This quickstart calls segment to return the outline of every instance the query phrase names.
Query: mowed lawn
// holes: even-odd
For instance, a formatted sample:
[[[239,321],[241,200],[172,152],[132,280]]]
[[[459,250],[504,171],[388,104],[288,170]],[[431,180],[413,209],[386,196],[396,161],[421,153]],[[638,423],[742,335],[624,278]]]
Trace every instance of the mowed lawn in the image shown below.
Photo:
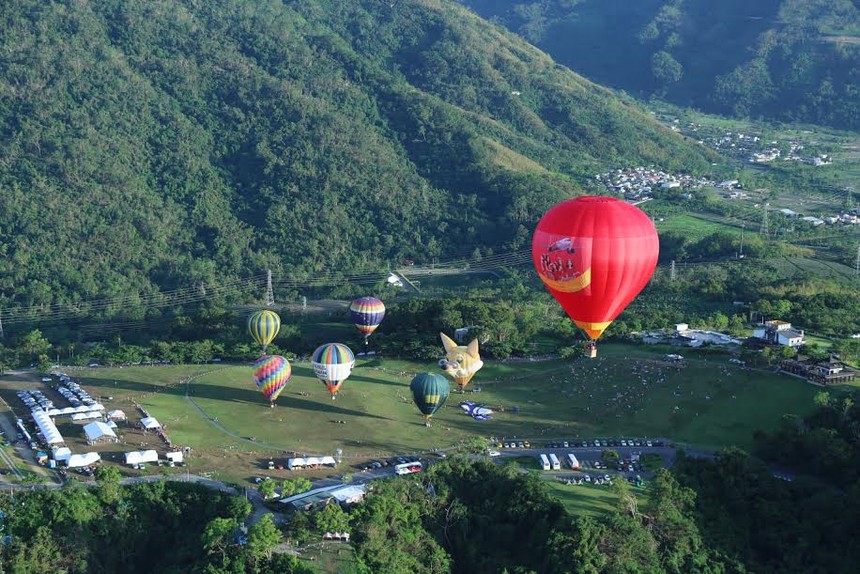
[[[416,371],[438,372],[435,363],[413,363],[401,361],[360,360],[335,401],[314,376],[309,363],[294,363],[292,379],[272,410],[253,384],[250,365],[166,366],[84,370],[82,382],[96,395],[115,395],[110,407],[128,408],[132,397],[163,424],[173,442],[205,451],[254,451],[265,457],[282,450],[328,455],[340,448],[347,459],[448,448],[474,436],[539,439],[603,437],[660,437],[701,447],[737,446],[750,448],[754,430],[775,428],[784,413],[804,415],[812,411],[817,388],[795,378],[770,372],[744,369],[728,363],[727,357],[688,358],[678,367],[663,360],[664,352],[646,347],[604,344],[597,359],[578,358],[571,360],[488,362],[469,387],[481,392],[461,394],[454,385],[447,406],[435,415],[429,429],[412,403],[408,385]],[[458,405],[463,400],[477,401],[497,411],[492,421],[478,422],[465,415]]]

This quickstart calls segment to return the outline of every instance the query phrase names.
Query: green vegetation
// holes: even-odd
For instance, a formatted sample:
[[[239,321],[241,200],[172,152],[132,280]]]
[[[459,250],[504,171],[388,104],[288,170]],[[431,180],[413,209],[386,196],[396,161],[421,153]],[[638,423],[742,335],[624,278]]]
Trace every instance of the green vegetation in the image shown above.
[[[686,106],[723,114],[815,123],[856,130],[860,127],[860,93],[856,71],[860,66],[860,8],[849,0],[765,0],[754,2],[723,0],[716,4],[709,0],[643,0],[631,3],[624,0],[536,1],[459,0],[488,19],[496,20],[546,51],[556,59],[593,80],[643,97],[656,96]]]
[[[622,100],[556,64],[536,49],[449,2],[246,2],[171,0],[157,5],[109,0],[88,5],[28,0],[0,8],[4,31],[0,148],[0,196],[4,207],[0,216],[0,309],[6,330],[19,321],[111,316],[130,322],[172,320],[177,309],[205,298],[246,303],[260,296],[265,269],[273,269],[280,297],[295,298],[295,286],[398,266],[405,257],[425,261],[493,249],[519,249],[527,244],[529,231],[549,205],[586,190],[595,172],[624,161],[704,170],[710,156],[666,129],[628,100]]]
[[[4,536],[10,536],[0,554],[0,564],[4,572],[64,572],[70,574],[101,572],[183,572],[215,574],[265,572],[293,574],[312,572],[293,556],[273,553],[273,549],[282,542],[282,536],[268,515],[248,528],[245,544],[239,544],[240,523],[248,518],[252,507],[247,500],[193,484],[158,482],[119,487],[118,476],[99,470],[97,486],[89,489],[74,483],[60,490],[38,490],[0,498]]]

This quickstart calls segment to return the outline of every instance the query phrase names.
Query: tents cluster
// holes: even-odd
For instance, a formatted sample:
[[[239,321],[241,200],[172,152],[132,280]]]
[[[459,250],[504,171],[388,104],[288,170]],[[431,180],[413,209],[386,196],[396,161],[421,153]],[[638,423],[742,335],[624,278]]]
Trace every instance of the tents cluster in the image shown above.
[[[298,468],[316,468],[320,466],[329,466],[333,467],[336,466],[336,462],[334,458],[330,456],[326,456],[322,457],[292,458],[288,460],[288,469],[291,470]]]

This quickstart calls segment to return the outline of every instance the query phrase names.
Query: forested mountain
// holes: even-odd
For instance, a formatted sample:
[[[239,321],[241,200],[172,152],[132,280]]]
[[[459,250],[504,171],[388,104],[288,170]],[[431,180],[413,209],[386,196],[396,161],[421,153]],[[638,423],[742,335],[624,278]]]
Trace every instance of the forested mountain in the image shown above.
[[[273,269],[277,276],[306,277],[318,271],[358,273],[409,257],[420,260],[473,253],[476,247],[522,248],[541,213],[556,201],[580,192],[598,169],[637,162],[704,170],[708,155],[662,127],[635,106],[567,70],[536,49],[451,2],[309,1],[168,0],[161,2],[24,0],[0,5],[0,299],[0,308],[73,303],[132,293],[143,296],[178,287],[207,286]]]
[[[819,123],[843,128],[860,129],[860,4],[855,0],[720,0],[539,0],[460,0],[487,18],[493,18],[549,53],[560,62],[599,83],[619,88],[641,97],[656,95],[678,104],[718,113]]]

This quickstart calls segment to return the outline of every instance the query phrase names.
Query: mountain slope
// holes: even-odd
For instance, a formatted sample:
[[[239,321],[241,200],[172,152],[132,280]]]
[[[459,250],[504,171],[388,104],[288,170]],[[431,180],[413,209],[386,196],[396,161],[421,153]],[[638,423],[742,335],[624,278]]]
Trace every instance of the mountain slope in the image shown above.
[[[302,278],[318,272],[355,274],[409,257],[424,259],[472,253],[475,248],[521,248],[540,214],[556,201],[582,191],[597,170],[633,162],[704,171],[708,153],[683,141],[633,105],[563,68],[529,45],[450,2],[228,1],[167,0],[157,3],[129,3],[119,0],[71,3],[24,0],[1,6],[0,65],[0,307],[58,304],[199,285],[200,289],[271,267],[278,277]]]
[[[566,65],[597,82],[645,97],[656,95],[681,105],[719,113],[820,123],[842,128],[860,129],[860,4],[854,0],[762,0],[755,2],[739,0],[641,0],[633,3],[623,0],[558,0],[538,1],[504,0],[462,0],[463,4],[521,34]]]

